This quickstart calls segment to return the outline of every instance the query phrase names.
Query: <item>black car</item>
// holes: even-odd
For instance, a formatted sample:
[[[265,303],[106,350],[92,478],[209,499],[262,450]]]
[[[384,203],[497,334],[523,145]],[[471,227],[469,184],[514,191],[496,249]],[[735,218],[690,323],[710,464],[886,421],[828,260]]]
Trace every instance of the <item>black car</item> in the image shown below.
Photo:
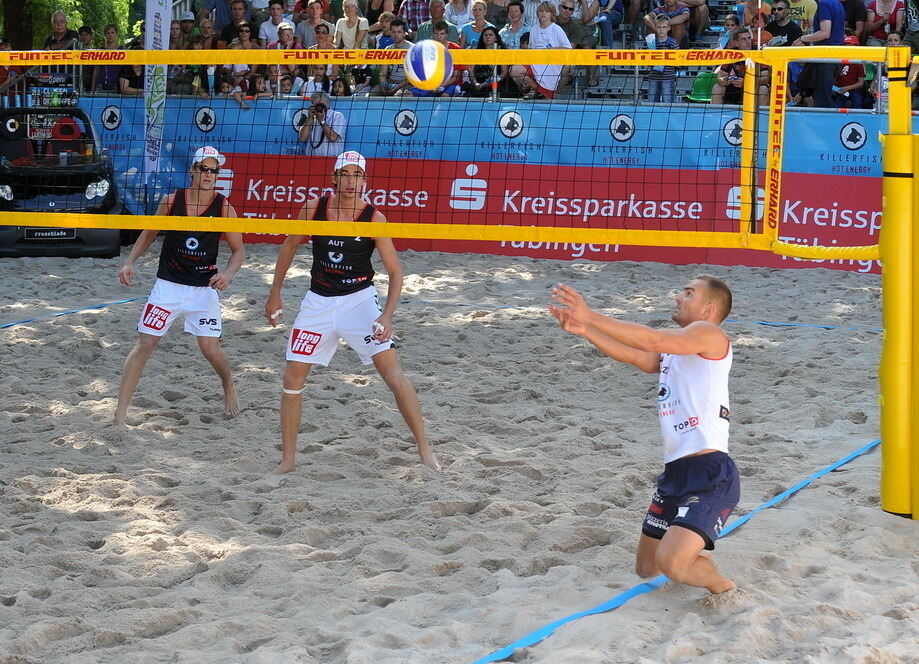
[[[86,113],[77,107],[0,108],[0,210],[41,214],[65,212],[120,214],[125,212],[116,190],[112,160],[101,147],[99,137]],[[123,232],[115,229],[56,228],[0,225],[0,256],[89,256],[112,257],[119,255]]]

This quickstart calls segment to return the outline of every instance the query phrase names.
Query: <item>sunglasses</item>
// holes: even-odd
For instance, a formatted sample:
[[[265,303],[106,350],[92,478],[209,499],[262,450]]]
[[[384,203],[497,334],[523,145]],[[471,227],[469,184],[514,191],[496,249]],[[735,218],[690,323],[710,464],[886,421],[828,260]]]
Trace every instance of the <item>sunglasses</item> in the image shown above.
[[[569,11],[574,11],[575,8],[571,6],[560,6],[561,11],[562,10]]]
[[[326,28],[318,29],[318,28],[314,31],[318,34],[329,34],[329,30]]]
[[[247,28],[240,28],[238,31],[241,33],[245,32],[246,33],[250,33],[251,31],[251,29]]]
[[[219,167],[207,167],[201,164],[195,165],[198,171],[205,173],[217,174],[221,171]]]

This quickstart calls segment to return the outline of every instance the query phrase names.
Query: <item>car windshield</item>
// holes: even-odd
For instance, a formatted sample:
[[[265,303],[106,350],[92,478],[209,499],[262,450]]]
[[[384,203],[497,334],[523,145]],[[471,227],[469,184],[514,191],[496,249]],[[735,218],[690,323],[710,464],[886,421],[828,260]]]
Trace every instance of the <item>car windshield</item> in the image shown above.
[[[0,155],[14,166],[47,168],[57,166],[71,167],[93,163],[97,158],[92,130],[81,117],[64,113],[24,113],[5,117],[0,125]]]

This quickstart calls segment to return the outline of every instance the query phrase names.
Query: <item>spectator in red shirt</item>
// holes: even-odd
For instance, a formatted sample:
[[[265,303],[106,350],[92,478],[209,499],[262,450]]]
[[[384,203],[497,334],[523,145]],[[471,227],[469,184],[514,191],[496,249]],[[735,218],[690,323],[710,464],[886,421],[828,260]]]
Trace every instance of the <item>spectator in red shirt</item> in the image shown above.
[[[863,91],[865,80],[865,71],[863,63],[843,62],[839,67],[833,89],[833,98],[838,108],[863,108]],[[844,42],[849,45],[859,45],[858,36],[852,35],[845,38]]]

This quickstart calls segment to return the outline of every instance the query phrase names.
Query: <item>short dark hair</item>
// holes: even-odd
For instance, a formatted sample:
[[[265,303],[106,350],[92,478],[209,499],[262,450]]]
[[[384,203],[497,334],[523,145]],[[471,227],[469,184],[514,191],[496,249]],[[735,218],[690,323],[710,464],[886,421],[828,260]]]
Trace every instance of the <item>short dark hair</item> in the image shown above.
[[[283,9],[286,5],[286,3],[282,0],[269,0],[268,5],[270,7],[273,5],[281,5]]]
[[[92,27],[88,25],[83,25],[78,29],[78,33],[83,33],[93,35],[94,31]]]
[[[507,9],[508,9],[512,6],[518,6],[522,12],[526,11],[525,10],[524,6],[521,0],[511,0],[507,5]]]
[[[732,292],[726,283],[722,280],[716,277],[708,275],[698,275],[695,279],[706,283],[708,290],[707,299],[713,302],[718,306],[719,312],[719,323],[723,321],[731,313],[733,302]]]
[[[244,0],[232,0],[230,4],[231,8],[234,5],[242,3],[247,10],[248,8],[248,3]]]
[[[739,37],[743,35],[747,35],[752,38],[753,34],[751,29],[747,26],[741,26],[736,29],[732,32],[732,36],[736,41]]]
[[[398,27],[402,27],[405,32],[408,32],[407,28],[407,24],[405,20],[397,16],[397,18],[393,19],[390,24],[390,28]]]
[[[440,31],[449,32],[449,26],[447,22],[443,20],[437,20],[432,26],[432,32],[436,32]]]

